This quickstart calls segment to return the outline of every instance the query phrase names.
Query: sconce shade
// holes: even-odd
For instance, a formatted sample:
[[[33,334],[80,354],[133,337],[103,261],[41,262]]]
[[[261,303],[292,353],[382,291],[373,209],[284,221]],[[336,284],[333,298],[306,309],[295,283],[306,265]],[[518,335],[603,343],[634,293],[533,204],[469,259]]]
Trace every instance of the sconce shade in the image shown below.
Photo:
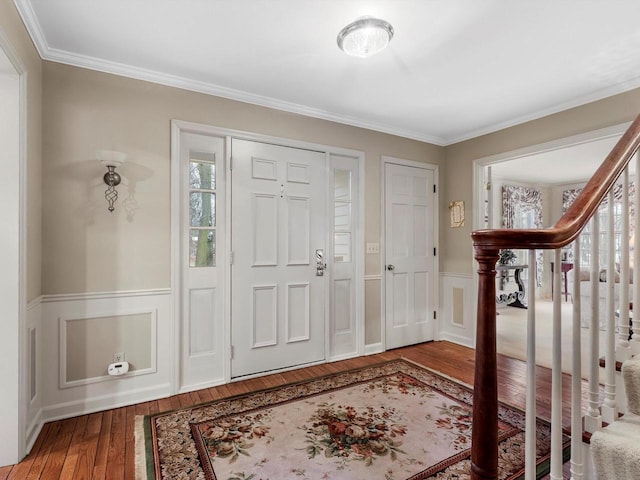
[[[125,163],[127,158],[127,154],[122,152],[109,150],[101,150],[96,152],[96,159],[106,166],[111,165],[116,167],[120,166]]]

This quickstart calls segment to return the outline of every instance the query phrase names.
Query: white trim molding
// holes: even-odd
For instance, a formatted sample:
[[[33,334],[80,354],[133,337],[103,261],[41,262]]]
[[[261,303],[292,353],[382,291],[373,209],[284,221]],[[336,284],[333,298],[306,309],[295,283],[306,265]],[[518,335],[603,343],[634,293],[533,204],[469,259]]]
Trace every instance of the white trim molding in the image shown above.
[[[474,283],[472,274],[463,274],[444,272],[440,274],[441,290],[441,317],[439,339],[448,341],[473,348],[475,344],[475,319],[473,287]]]
[[[150,374],[157,372],[157,320],[158,314],[157,309],[145,309],[141,310],[119,310],[107,311],[90,315],[72,316],[63,316],[59,317],[59,385],[60,389],[77,387],[94,383],[120,380],[134,376]],[[73,380],[67,380],[67,362],[68,354],[67,327],[70,322],[78,322],[102,319],[106,321],[106,319],[128,317],[137,315],[149,315],[150,319],[150,326],[149,351],[149,367],[141,369],[136,369],[121,376],[111,376],[107,374]]]

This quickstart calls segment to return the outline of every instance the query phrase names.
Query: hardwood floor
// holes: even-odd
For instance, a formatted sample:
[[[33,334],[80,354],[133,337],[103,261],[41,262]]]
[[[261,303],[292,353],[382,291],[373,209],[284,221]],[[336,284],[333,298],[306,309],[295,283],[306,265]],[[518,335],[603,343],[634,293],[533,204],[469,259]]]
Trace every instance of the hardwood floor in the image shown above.
[[[424,344],[396,349],[384,353],[305,368],[232,383],[225,385],[125,407],[47,423],[40,434],[30,454],[21,462],[14,466],[0,468],[0,480],[14,479],[71,480],[91,479],[100,480],[134,480],[134,419],[136,415],[144,415],[192,405],[255,390],[284,384],[401,357],[414,361],[469,385],[473,385],[474,365],[474,350],[447,342],[431,342]],[[499,355],[498,361],[499,395],[500,400],[523,409],[525,404],[526,368],[524,362]],[[537,415],[546,418],[550,418],[549,400],[551,389],[551,375],[548,369],[538,366],[537,387]],[[564,423],[568,427],[569,419],[570,384],[567,377],[563,383],[564,391]]]

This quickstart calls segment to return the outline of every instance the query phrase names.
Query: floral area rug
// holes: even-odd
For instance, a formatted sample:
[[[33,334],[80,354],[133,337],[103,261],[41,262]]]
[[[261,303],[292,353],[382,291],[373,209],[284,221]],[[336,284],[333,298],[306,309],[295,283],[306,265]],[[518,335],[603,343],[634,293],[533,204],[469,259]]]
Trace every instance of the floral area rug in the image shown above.
[[[322,377],[302,382],[225,399],[185,409],[144,417],[144,447],[147,468],[138,468],[138,479],[257,480],[307,479],[384,480],[463,479],[470,477],[471,412],[473,397],[471,389],[403,359]],[[516,478],[524,472],[524,413],[500,403],[499,414],[499,479]],[[550,444],[550,428],[546,422],[538,420],[537,446],[539,461],[543,462],[548,455]],[[143,438],[139,436],[135,443],[141,447]]]

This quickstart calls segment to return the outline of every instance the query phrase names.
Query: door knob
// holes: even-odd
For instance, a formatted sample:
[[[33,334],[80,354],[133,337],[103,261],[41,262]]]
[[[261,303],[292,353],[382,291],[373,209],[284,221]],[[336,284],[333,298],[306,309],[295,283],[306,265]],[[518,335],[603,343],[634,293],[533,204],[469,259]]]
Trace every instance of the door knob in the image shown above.
[[[386,265],[388,266],[386,267],[388,271],[393,271],[395,268],[395,266],[391,264],[388,264],[390,265]]]

